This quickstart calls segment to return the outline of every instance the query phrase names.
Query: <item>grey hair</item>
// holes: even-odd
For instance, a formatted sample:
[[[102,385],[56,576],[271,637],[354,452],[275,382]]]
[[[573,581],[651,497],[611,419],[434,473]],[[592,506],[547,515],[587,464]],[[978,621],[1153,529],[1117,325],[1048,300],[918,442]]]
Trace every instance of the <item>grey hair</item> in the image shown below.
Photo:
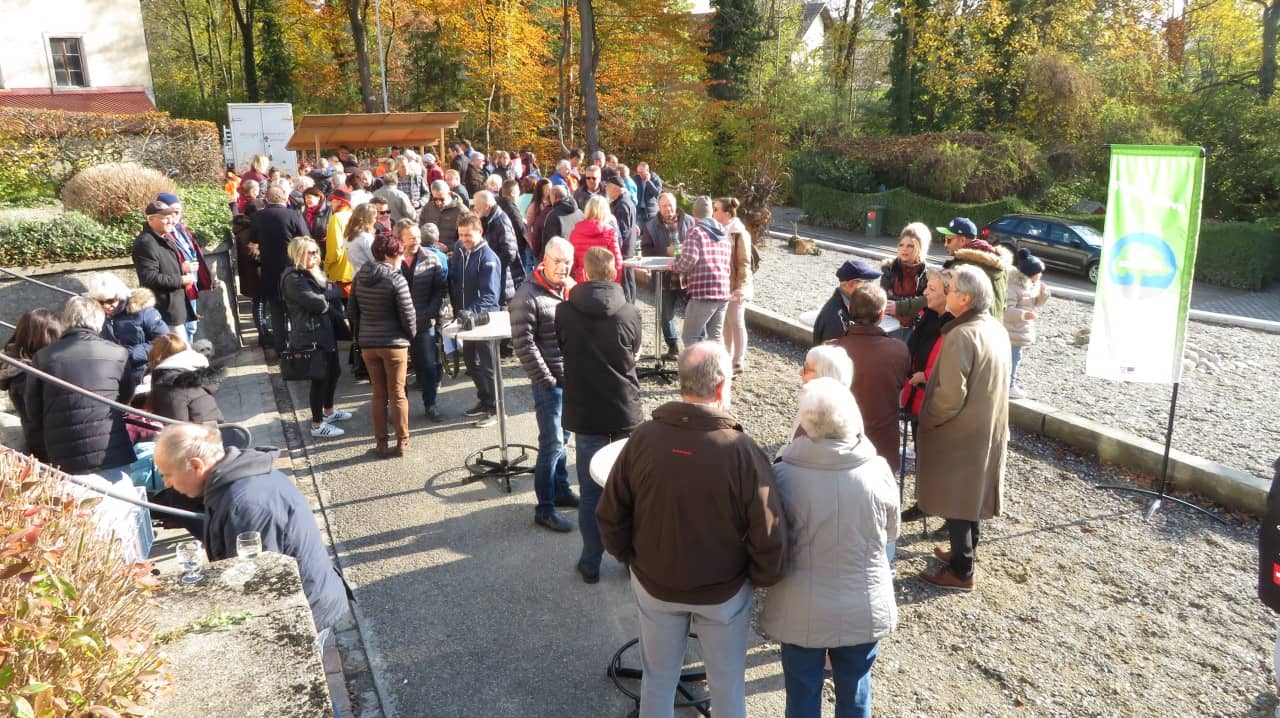
[[[814,439],[844,439],[856,437],[863,429],[863,421],[856,401],[847,385],[842,385],[835,379],[823,377],[812,381],[802,387],[799,398],[799,415],[800,425],[808,436]]]
[[[482,205],[487,208],[494,207],[496,203],[493,193],[487,190],[482,190],[475,193],[471,198],[473,206],[476,205]]]
[[[486,189],[492,192],[500,192],[504,179],[501,175],[495,174],[491,174],[486,179],[484,185]]]
[[[811,364],[818,378],[827,378],[834,379],[846,388],[852,386],[854,375],[854,365],[847,352],[838,346],[824,344],[813,347],[806,353],[805,364]]]
[[[117,275],[107,272],[100,272],[92,275],[86,280],[86,290],[82,295],[93,300],[98,301],[112,300],[125,301],[129,298],[131,292],[127,285]]]
[[[314,179],[308,175],[301,175],[295,179],[294,184],[295,188],[304,190],[315,186]]]
[[[569,197],[570,193],[567,186],[558,184],[552,184],[552,196],[554,200],[558,201]]]
[[[183,466],[192,459],[199,458],[210,464],[217,464],[225,455],[225,449],[222,443],[220,433],[216,426],[186,423],[179,423],[166,426],[156,437],[155,454],[164,454],[171,466]]]
[[[678,370],[680,389],[682,396],[699,399],[711,399],[715,398],[717,388],[732,376],[732,368],[731,359],[721,343],[710,341],[704,341],[685,348],[680,354],[678,360]]]
[[[975,266],[966,264],[952,268],[952,277],[951,292],[970,296],[970,308],[982,312],[989,310],[994,300],[993,288],[990,280],[982,270]]]
[[[605,152],[597,150],[591,154],[591,161],[601,160],[602,161],[606,159]]]
[[[450,192],[450,189],[447,183],[443,180],[436,180],[431,182],[429,190],[432,194],[438,192],[443,194],[447,197]]]
[[[573,244],[566,239],[556,236],[546,242],[543,249],[544,253],[554,247],[559,249],[563,255],[567,257],[572,261],[575,253]]]
[[[80,296],[69,298],[64,306],[62,321],[65,329],[82,328],[97,332],[102,330],[105,320],[105,314],[100,304],[96,300]]]
[[[487,158],[483,153],[473,152],[469,160],[474,163],[478,160],[479,161],[484,162]]]
[[[420,228],[423,237],[423,241],[427,246],[431,246],[438,242],[440,238],[440,232],[438,227],[435,223],[427,222],[422,224]]]
[[[558,172],[571,170],[572,166],[568,159],[562,159],[557,163],[556,167],[556,171]]]

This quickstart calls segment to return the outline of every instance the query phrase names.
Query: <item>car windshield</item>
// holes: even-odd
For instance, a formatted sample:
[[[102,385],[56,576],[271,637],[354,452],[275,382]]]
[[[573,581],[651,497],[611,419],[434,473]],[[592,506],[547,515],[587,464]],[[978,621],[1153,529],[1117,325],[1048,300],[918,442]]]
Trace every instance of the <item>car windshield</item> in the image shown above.
[[[1085,242],[1093,246],[1101,247],[1103,244],[1103,238],[1101,234],[1090,226],[1084,225],[1070,225],[1070,228],[1076,232]]]

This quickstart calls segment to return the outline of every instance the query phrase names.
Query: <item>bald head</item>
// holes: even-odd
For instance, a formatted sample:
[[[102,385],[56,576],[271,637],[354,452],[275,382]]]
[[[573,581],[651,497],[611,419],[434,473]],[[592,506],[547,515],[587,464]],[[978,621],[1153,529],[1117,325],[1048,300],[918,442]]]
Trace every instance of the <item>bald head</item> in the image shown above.
[[[730,388],[732,373],[731,359],[721,343],[709,341],[703,341],[687,347],[680,353],[678,360],[678,372],[682,399],[687,402],[709,404],[717,404],[726,409],[730,406]]]

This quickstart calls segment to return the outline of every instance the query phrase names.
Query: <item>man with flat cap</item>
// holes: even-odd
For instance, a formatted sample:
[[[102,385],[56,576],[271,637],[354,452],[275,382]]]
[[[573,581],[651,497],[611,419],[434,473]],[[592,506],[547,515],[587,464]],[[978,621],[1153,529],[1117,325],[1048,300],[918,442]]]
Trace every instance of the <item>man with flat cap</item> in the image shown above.
[[[851,323],[849,311],[849,302],[854,290],[865,281],[879,281],[882,273],[870,263],[859,259],[851,259],[846,261],[837,269],[836,274],[839,284],[832,296],[822,308],[814,322],[813,345],[820,345],[830,340],[842,337]]]
[[[944,263],[944,268],[950,269],[968,264],[976,266],[986,274],[992,285],[995,300],[988,310],[996,320],[1002,320],[1007,292],[1007,270],[1011,263],[1011,258],[985,241],[977,238],[978,231],[975,222],[965,217],[954,217],[947,227],[936,227],[937,232],[942,237],[945,248],[953,256]],[[926,305],[925,297],[921,296],[887,302],[886,313],[894,315],[906,326]]]

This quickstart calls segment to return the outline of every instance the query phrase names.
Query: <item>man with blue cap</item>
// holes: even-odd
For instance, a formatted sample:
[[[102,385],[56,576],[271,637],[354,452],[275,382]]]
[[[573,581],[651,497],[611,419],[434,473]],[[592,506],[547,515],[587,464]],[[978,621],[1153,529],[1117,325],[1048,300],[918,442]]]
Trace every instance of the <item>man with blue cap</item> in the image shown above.
[[[878,281],[882,273],[865,260],[851,259],[844,262],[835,273],[840,283],[831,297],[822,308],[814,322],[813,345],[818,345],[843,336],[851,322],[848,306],[853,292],[861,283],[868,281]]]

